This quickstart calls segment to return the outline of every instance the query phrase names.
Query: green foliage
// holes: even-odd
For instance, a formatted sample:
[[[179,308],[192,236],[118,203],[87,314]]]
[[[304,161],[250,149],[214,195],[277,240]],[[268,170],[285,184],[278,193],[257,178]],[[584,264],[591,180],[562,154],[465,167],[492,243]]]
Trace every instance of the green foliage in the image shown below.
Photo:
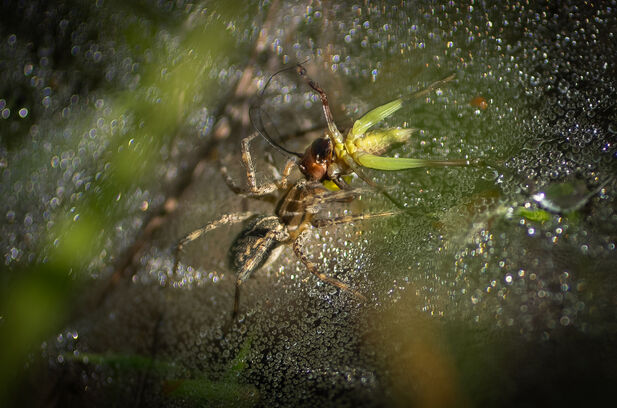
[[[527,209],[522,207],[516,208],[516,214],[521,216],[531,221],[544,222],[549,221],[552,217],[552,215],[546,211],[541,209]]]
[[[161,148],[169,144],[187,121],[187,117],[203,99],[201,95],[216,97],[217,78],[209,75],[209,71],[224,58],[230,64],[235,59],[247,59],[245,50],[239,47],[227,20],[242,21],[244,2],[221,2],[220,7],[192,15],[191,24],[152,11],[152,6],[131,2],[112,2],[113,9],[91,5],[88,18],[99,22],[100,29],[111,30],[115,42],[127,46],[137,54],[148,50],[150,58],[140,66],[140,82],[137,88],[113,90],[101,95],[104,105],[80,116],[72,125],[75,138],[70,150],[77,151],[82,138],[97,120],[120,123],[119,127],[103,137],[107,145],[99,160],[93,163],[91,170],[100,172],[87,189],[78,192],[75,200],[65,200],[55,213],[46,238],[41,240],[41,261],[14,270],[9,281],[0,290],[0,359],[3,363],[0,372],[0,402],[11,386],[25,356],[63,323],[70,300],[84,277],[83,273],[94,256],[100,253],[108,241],[114,239],[115,225],[126,215],[122,207],[117,205],[118,199],[127,196],[138,187],[144,188],[156,182],[156,167],[160,161]],[[180,39],[176,47],[168,47],[155,41],[163,24],[170,38]],[[24,174],[39,163],[20,163]],[[135,17],[124,20],[118,18],[118,12]]]

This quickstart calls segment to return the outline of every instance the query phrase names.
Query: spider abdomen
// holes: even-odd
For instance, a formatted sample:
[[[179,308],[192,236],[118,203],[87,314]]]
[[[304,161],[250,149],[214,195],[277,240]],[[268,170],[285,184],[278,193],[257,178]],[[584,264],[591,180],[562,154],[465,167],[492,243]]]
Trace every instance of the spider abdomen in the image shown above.
[[[274,249],[288,236],[284,226],[276,216],[259,215],[250,219],[240,234],[236,237],[231,246],[229,252],[229,258],[231,267],[238,275],[237,277],[238,281],[244,281],[255,271],[259,269],[266,263]]]

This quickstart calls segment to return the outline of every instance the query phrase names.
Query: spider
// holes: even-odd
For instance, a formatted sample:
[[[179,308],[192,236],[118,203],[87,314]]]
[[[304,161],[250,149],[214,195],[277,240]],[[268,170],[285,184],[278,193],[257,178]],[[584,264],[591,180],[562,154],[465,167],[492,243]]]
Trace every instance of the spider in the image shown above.
[[[225,167],[221,169],[227,183],[234,192],[255,197],[267,195],[277,190],[287,190],[277,204],[273,216],[248,212],[226,214],[204,226],[190,233],[180,240],[176,248],[174,274],[178,267],[179,254],[187,244],[199,238],[206,233],[222,226],[246,221],[245,227],[235,239],[229,250],[230,267],[237,273],[232,319],[237,318],[239,306],[240,287],[252,274],[266,263],[276,248],[284,244],[291,244],[294,252],[310,272],[323,281],[351,294],[361,301],[366,300],[364,296],[345,283],[322,272],[307,256],[304,249],[305,243],[313,229],[374,218],[394,215],[400,211],[387,211],[379,213],[348,215],[331,218],[317,217],[323,207],[335,202],[345,202],[353,199],[364,190],[347,188],[336,191],[329,190],[319,181],[312,177],[308,169],[322,167],[325,172],[332,159],[332,150],[328,150],[328,144],[314,143],[308,148],[299,167],[305,177],[298,180],[291,187],[287,187],[287,179],[293,166],[287,165],[280,180],[260,186],[256,183],[255,172],[249,148],[252,140],[260,134],[254,133],[242,141],[242,161],[246,169],[247,190],[237,185],[227,174]]]
[[[235,239],[229,250],[230,267],[237,273],[232,319],[237,318],[239,307],[240,287],[250,276],[267,262],[276,248],[285,244],[291,244],[294,252],[310,272],[323,281],[351,294],[360,300],[365,300],[364,296],[345,283],[324,273],[307,257],[304,247],[312,229],[375,218],[394,215],[409,210],[397,202],[382,188],[363,175],[360,166],[386,170],[396,170],[419,167],[468,164],[466,161],[439,161],[376,156],[385,151],[392,145],[408,139],[414,129],[391,129],[367,131],[375,124],[393,113],[401,107],[403,102],[399,99],[374,109],[355,122],[354,126],[344,139],[334,123],[325,92],[307,76],[304,67],[298,63],[296,70],[320,96],[328,125],[327,136],[316,139],[302,154],[288,150],[271,138],[263,125],[260,107],[253,105],[249,112],[256,132],[241,141],[241,159],[246,171],[247,188],[237,185],[228,174],[225,166],[221,166],[221,172],[230,189],[236,193],[252,197],[262,197],[280,190],[285,191],[277,204],[273,215],[256,214],[252,212],[226,214],[185,236],[177,243],[173,271],[177,271],[180,253],[186,245],[220,226],[246,222],[245,227]],[[389,199],[400,209],[378,213],[348,215],[332,218],[321,218],[317,215],[324,207],[332,203],[352,200],[365,190],[351,188],[343,177],[353,172]],[[250,152],[250,143],[258,136],[265,138],[270,144],[289,158],[279,179],[261,186],[257,185],[254,166]],[[296,165],[304,177],[288,187],[288,178]],[[451,76],[418,92],[414,96],[424,95],[436,87],[450,80]],[[274,76],[291,68],[286,68],[270,76],[262,91],[261,96]],[[327,187],[328,182],[336,187]]]

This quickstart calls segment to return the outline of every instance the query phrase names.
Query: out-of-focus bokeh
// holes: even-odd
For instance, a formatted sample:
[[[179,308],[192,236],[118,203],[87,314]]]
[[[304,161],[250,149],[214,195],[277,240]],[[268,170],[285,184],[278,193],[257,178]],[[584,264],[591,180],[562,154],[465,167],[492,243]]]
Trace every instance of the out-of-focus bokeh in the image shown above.
[[[591,405],[608,397],[617,378],[616,213],[617,136],[616,5],[610,2],[590,5],[507,2],[145,1],[8,1],[0,4],[0,229],[0,406],[452,406]],[[383,124],[416,128],[413,138],[388,154],[429,159],[469,159],[472,166],[368,173],[399,202],[415,212],[314,230],[304,250],[321,271],[347,282],[370,299],[363,304],[312,276],[289,247],[243,285],[239,321],[230,322],[235,280],[226,253],[242,225],[223,227],[188,245],[173,274],[174,248],[181,236],[225,214],[244,210],[273,214],[276,200],[257,200],[233,194],[220,172],[223,165],[238,184],[246,183],[239,142],[253,132],[248,107],[260,105],[269,131],[290,150],[302,151],[325,127],[320,100],[291,70],[275,76],[261,98],[257,97],[271,74],[300,61],[327,92],[338,126],[344,129],[369,110],[455,73],[456,79],[404,107]],[[394,204],[369,189],[357,201],[324,206],[325,217],[391,210]],[[281,172],[286,158],[258,137],[251,146],[259,183],[273,179],[272,167]]]

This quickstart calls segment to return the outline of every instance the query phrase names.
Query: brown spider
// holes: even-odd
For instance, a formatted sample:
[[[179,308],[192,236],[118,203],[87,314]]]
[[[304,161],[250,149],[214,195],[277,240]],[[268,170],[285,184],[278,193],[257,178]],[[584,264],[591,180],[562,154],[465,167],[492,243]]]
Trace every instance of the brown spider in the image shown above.
[[[323,281],[345,291],[348,291],[360,300],[365,300],[364,296],[345,283],[320,271],[316,265],[308,259],[304,251],[304,245],[312,229],[373,218],[393,215],[401,211],[389,211],[378,213],[349,215],[332,218],[320,218],[316,216],[324,206],[334,202],[350,201],[364,190],[347,188],[343,190],[333,191],[326,189],[320,181],[307,175],[304,166],[322,166],[326,168],[331,160],[332,151],[318,149],[323,145],[315,141],[307,150],[299,167],[305,176],[287,188],[287,179],[291,171],[294,160],[288,163],[280,180],[258,187],[255,180],[255,171],[249,150],[250,142],[259,134],[255,133],[242,141],[242,161],[246,169],[248,189],[243,189],[235,184],[222,166],[221,170],[227,183],[235,193],[256,197],[263,196],[280,189],[288,189],[277,204],[274,215],[257,214],[249,212],[226,214],[214,221],[190,233],[180,240],[176,248],[174,274],[177,270],[179,252],[189,243],[218,227],[248,220],[245,227],[233,242],[229,250],[229,258],[232,269],[237,273],[235,297],[232,318],[236,318],[239,307],[239,291],[241,284],[266,263],[275,248],[283,244],[291,244],[295,253],[311,273]]]
[[[227,214],[192,232],[178,242],[173,272],[177,272],[179,252],[189,243],[220,226],[247,221],[245,228],[235,239],[230,248],[229,255],[231,266],[237,274],[233,318],[237,316],[239,305],[239,291],[242,283],[267,262],[275,248],[283,244],[291,244],[295,253],[311,273],[323,281],[352,294],[360,300],[365,300],[364,296],[339,280],[319,271],[318,267],[307,258],[303,247],[312,229],[338,224],[397,214],[403,212],[417,215],[398,203],[383,189],[362,174],[358,163],[382,170],[394,170],[427,166],[466,165],[467,161],[439,161],[391,158],[374,156],[385,151],[390,145],[404,141],[411,135],[413,129],[387,129],[366,134],[369,144],[361,145],[361,139],[366,136],[354,133],[356,127],[366,130],[399,108],[403,101],[399,99],[375,109],[358,120],[349,134],[364,150],[356,153],[345,149],[342,137],[334,123],[325,92],[307,76],[304,68],[298,64],[297,71],[320,96],[328,125],[327,136],[316,139],[302,154],[289,151],[271,138],[263,125],[260,108],[253,106],[250,110],[251,121],[258,131],[242,140],[242,162],[246,170],[247,189],[235,184],[222,165],[221,171],[227,184],[235,193],[255,197],[265,196],[279,190],[287,190],[278,202],[273,215],[256,214],[252,212]],[[332,203],[352,200],[364,190],[352,189],[342,177],[353,172],[392,201],[399,209],[379,213],[350,215],[333,218],[321,218],[317,216],[322,208]],[[290,157],[279,179],[259,187],[256,182],[255,171],[250,152],[250,142],[261,134],[275,149]],[[298,167],[304,177],[288,188],[288,179],[294,166]],[[415,94],[419,97],[454,77],[450,76]],[[323,186],[323,182],[333,182],[341,190],[333,191]],[[291,68],[286,68],[272,75],[261,92],[261,97],[274,75]]]

